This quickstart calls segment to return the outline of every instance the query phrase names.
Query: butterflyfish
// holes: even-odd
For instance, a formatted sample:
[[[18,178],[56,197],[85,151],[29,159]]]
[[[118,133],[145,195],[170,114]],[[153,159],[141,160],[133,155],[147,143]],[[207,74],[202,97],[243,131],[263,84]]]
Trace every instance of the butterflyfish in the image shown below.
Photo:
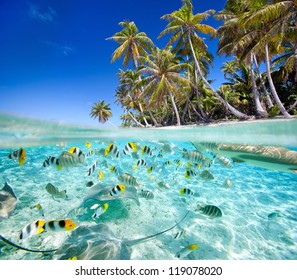
[[[151,156],[153,155],[153,151],[150,147],[145,145],[145,146],[142,147],[142,155],[146,155]]]
[[[34,208],[38,208],[37,209],[43,217],[44,215],[44,211],[41,205],[39,204],[38,204],[34,206],[36,207]]]
[[[147,164],[145,160],[143,159],[139,159],[136,164],[133,168],[133,170],[136,170],[138,166],[146,166]]]
[[[23,165],[25,163],[26,157],[26,151],[22,148],[18,149],[20,150],[16,150],[10,153],[8,156],[9,159],[17,160],[19,161],[19,165]]]
[[[116,145],[114,144],[109,144],[107,148],[105,150],[105,156],[111,155],[112,156],[118,158],[120,157],[120,153]]]
[[[86,176],[90,176],[95,170],[97,166],[98,162],[98,160],[96,160],[93,164],[88,170],[86,174]]]
[[[24,239],[32,236],[35,235],[42,233],[44,230],[43,225],[44,227],[45,221],[43,220],[38,220],[34,222],[25,226],[22,230],[19,237],[20,239]]]
[[[104,173],[102,171],[98,170],[98,177],[97,175],[98,180],[103,180],[104,176]]]
[[[185,257],[198,248],[198,244],[193,244],[191,245],[190,245],[184,248],[178,252],[175,256],[175,257],[179,258],[183,258]]]
[[[94,150],[90,150],[86,153],[86,157],[90,157],[94,155],[95,154]]]
[[[121,184],[119,184],[117,185],[110,190],[110,195],[113,196],[118,196],[120,193],[125,191],[125,186]]]
[[[119,173],[118,169],[114,166],[113,165],[110,169],[110,172],[113,173],[115,173],[118,177],[120,173]]]
[[[186,230],[184,229],[181,230],[174,235],[174,239],[183,239],[184,238],[186,234]]]
[[[126,155],[130,155],[132,153],[136,153],[137,151],[137,145],[133,142],[128,142],[125,146],[123,150],[123,153]]]
[[[108,206],[108,203],[106,203],[102,205],[96,204],[95,204],[89,209],[95,210],[93,216],[92,214],[92,218],[100,218],[98,217],[105,213],[108,208],[109,204]]]
[[[59,159],[55,157],[51,156],[48,156],[43,163],[43,167],[45,168],[51,166],[57,166],[59,169],[60,164],[59,166]]]
[[[151,166],[147,169],[147,173],[149,174],[155,169],[153,168],[155,167]]]
[[[191,190],[187,188],[182,188],[180,191],[180,195],[184,195],[189,196],[190,195],[194,195],[194,192]]]
[[[197,176],[197,174],[194,170],[190,169],[190,170],[185,171],[185,177],[186,179],[190,179],[192,177]]]

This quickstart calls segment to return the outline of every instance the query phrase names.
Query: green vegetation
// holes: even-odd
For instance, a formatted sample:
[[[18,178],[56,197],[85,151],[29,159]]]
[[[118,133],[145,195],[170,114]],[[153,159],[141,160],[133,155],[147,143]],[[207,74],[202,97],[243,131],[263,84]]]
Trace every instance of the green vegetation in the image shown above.
[[[123,29],[109,38],[120,44],[112,55],[112,61],[123,58],[124,69],[118,70],[119,85],[116,91],[116,102],[123,107],[124,113],[121,117],[123,122],[122,126],[134,126],[141,127],[186,124],[224,119],[248,119],[254,117],[263,118],[276,116],[280,114],[287,118],[291,118],[296,113],[297,56],[297,6],[296,1],[266,0],[227,0],[224,10],[217,12],[210,10],[200,13],[194,14],[192,0],[182,0],[181,8],[160,18],[168,21],[166,28],[160,33],[159,38],[169,34],[169,39],[165,49],[159,49],[145,33],[139,31],[135,23],[127,21],[118,23]],[[205,34],[212,37],[219,37],[217,55],[226,55],[233,58],[220,67],[227,81],[217,90],[212,87],[211,82],[207,78],[214,57],[207,51],[207,46],[201,36]],[[110,116],[102,113],[103,100],[98,108],[92,108],[92,116],[97,116],[102,123]],[[203,22],[213,15],[218,20],[223,22],[217,30]],[[266,71],[261,73],[259,65],[265,65]],[[129,65],[134,68],[128,70]]]

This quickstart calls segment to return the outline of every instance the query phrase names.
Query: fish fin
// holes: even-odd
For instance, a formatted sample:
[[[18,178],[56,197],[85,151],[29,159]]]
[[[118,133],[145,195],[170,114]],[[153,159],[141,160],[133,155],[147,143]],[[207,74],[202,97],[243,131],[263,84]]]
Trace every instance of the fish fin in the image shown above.
[[[42,227],[39,227],[37,230],[36,236],[38,234],[44,233],[43,232],[46,230]]]
[[[137,169],[137,165],[136,164],[133,168],[133,170],[136,170]]]
[[[63,166],[59,165],[57,166],[57,170],[62,170]]]

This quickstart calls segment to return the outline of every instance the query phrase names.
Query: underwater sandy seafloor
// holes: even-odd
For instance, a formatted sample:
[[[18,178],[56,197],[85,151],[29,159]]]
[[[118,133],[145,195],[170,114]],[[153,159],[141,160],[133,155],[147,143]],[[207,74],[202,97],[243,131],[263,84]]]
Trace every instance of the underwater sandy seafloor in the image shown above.
[[[6,156],[14,149],[0,149],[1,187],[7,177],[19,201],[17,207],[9,218],[0,220],[0,233],[14,242],[28,248],[43,249],[59,248],[71,233],[63,231],[59,232],[45,232],[19,241],[20,231],[27,225],[39,219],[50,220],[58,220],[70,218],[79,225],[91,225],[102,223],[108,226],[119,239],[135,239],[157,233],[172,226],[189,211],[185,220],[175,228],[151,240],[132,246],[130,259],[135,260],[164,260],[177,259],[176,254],[184,248],[192,244],[198,244],[198,248],[187,255],[183,259],[230,260],[239,259],[243,260],[252,259],[284,260],[297,259],[297,209],[296,205],[297,189],[297,174],[289,173],[266,169],[242,163],[232,164],[232,168],[224,167],[215,160],[208,169],[215,177],[211,180],[203,179],[199,174],[206,168],[189,166],[187,160],[182,159],[184,151],[194,150],[190,142],[169,142],[173,152],[162,153],[163,157],[158,155],[165,142],[139,142],[139,147],[148,146],[152,148],[154,156],[142,155],[138,147],[138,157],[146,161],[147,166],[139,166],[133,171],[137,159],[129,155],[121,154],[128,141],[115,141],[121,153],[120,158],[96,154],[86,157],[86,165],[59,169],[55,166],[41,167],[47,156],[58,156],[73,146],[79,147],[86,155],[90,149],[96,150],[105,149],[111,142],[97,140],[92,142],[91,148],[85,147],[85,142],[77,143],[68,143],[64,148],[55,145],[26,148],[27,156],[26,163],[22,167]],[[87,208],[82,215],[71,210],[81,207],[84,198],[91,189],[85,185],[90,181],[101,185],[114,187],[119,183],[118,176],[109,169],[113,166],[118,169],[119,174],[130,173],[141,183],[141,188],[151,192],[154,197],[149,200],[139,194],[137,200],[128,198],[110,201],[107,211],[96,219],[91,218],[94,212],[90,207],[99,201],[87,201],[83,206]],[[32,253],[16,249],[0,241],[0,259],[5,260],[38,259],[51,259],[56,257],[52,254]],[[212,218],[196,210],[198,205],[216,205],[222,212],[222,217]],[[49,182],[61,191],[66,190],[67,198],[54,198],[44,189]],[[88,170],[97,159],[99,164],[90,176],[85,176]],[[196,195],[180,195],[181,188],[190,189]],[[197,174],[186,179],[185,171],[193,168]],[[174,239],[175,235],[183,229],[187,231],[182,239]],[[226,179],[232,180],[232,187],[227,188],[222,185]],[[102,180],[98,180],[98,169],[105,175]],[[44,218],[36,207],[38,203],[44,211]],[[166,183],[169,188],[158,186],[160,182]],[[148,174],[149,166],[153,166],[153,170]],[[181,164],[177,165],[179,159]]]

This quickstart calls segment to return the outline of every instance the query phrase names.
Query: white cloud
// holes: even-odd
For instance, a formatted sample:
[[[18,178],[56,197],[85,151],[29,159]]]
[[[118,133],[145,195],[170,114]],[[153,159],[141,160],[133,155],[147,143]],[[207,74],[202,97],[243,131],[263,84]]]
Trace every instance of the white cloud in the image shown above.
[[[57,15],[56,11],[53,8],[49,7],[44,11],[41,10],[40,7],[37,6],[29,2],[29,6],[28,15],[33,18],[37,20],[41,21],[45,23],[49,23],[54,22],[54,19]]]

